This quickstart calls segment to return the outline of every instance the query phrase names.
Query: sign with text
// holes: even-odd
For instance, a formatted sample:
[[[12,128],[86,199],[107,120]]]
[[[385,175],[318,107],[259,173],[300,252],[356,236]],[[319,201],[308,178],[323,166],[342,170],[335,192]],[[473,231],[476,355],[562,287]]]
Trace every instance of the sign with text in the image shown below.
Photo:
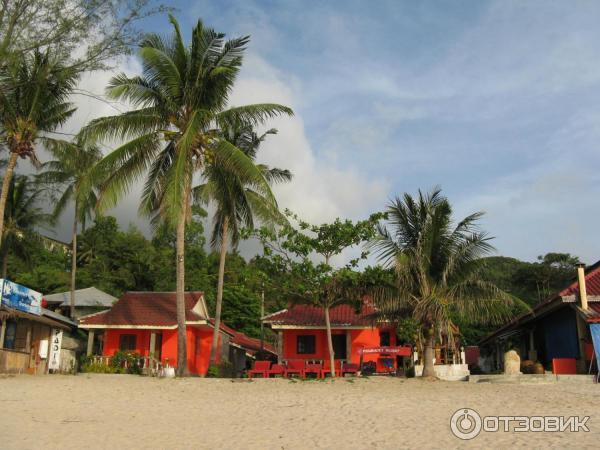
[[[53,329],[50,347],[50,351],[48,365],[49,370],[59,370],[60,366],[60,353],[63,335],[63,331],[59,329]]]
[[[359,348],[359,352],[363,354],[371,354],[375,353],[384,354],[391,354],[399,356],[410,356],[412,352],[412,348],[408,346],[382,346],[380,347],[368,347],[360,349]]]
[[[2,295],[1,300],[1,304],[6,307],[37,315],[41,315],[41,310],[42,294],[19,284],[4,279],[0,279]]]

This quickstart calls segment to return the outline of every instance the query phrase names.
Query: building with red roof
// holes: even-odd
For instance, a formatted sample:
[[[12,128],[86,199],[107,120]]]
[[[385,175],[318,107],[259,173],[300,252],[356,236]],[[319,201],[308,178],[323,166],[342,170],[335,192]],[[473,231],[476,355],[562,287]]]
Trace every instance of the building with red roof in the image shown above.
[[[368,316],[375,311],[371,301],[365,299],[358,309],[350,305],[343,304],[332,307],[329,312],[332,331],[332,340],[335,359],[350,363],[371,362],[375,367],[377,372],[395,371],[398,366],[398,350],[395,329],[388,323],[376,323]],[[278,334],[278,361],[296,360],[327,361],[329,357],[324,309],[315,305],[297,304],[263,317],[263,322]],[[405,348],[405,352],[411,351]],[[363,350],[369,349],[368,353]]]
[[[522,359],[528,359],[542,363],[547,370],[560,371],[557,367],[565,360],[574,361],[569,371],[581,373],[587,373],[593,353],[593,346],[589,325],[600,323],[600,260],[591,266],[578,268],[574,281],[564,288],[536,306],[532,310],[517,317],[480,341],[479,345],[491,356],[493,369],[500,369],[502,365],[502,353],[509,348],[517,350]]]
[[[177,367],[177,329],[176,292],[127,292],[108,310],[86,316],[80,318],[79,327],[88,330],[88,355],[95,354],[111,356],[118,351],[131,351],[145,357],[152,355],[165,366]],[[208,369],[214,327],[208,312],[203,292],[185,292],[185,307],[187,342],[187,362],[190,373],[204,375]],[[220,330],[219,350],[217,356],[217,363],[224,357],[228,358],[229,342],[234,334],[223,327]]]

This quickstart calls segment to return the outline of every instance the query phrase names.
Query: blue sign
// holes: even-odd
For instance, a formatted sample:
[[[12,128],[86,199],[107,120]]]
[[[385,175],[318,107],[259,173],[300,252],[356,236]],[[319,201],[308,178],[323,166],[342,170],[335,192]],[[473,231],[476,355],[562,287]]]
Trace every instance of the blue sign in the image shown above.
[[[1,301],[2,306],[41,316],[41,310],[42,294],[26,287],[10,281],[8,280],[0,279],[1,289],[2,294]]]

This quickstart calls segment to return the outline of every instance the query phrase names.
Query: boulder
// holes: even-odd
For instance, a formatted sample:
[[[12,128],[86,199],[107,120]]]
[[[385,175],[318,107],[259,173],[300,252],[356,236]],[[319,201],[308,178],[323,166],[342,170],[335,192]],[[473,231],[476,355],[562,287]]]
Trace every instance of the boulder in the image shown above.
[[[511,350],[506,352],[504,356],[504,375],[510,375],[521,374],[520,367],[520,358],[518,354],[515,350]]]

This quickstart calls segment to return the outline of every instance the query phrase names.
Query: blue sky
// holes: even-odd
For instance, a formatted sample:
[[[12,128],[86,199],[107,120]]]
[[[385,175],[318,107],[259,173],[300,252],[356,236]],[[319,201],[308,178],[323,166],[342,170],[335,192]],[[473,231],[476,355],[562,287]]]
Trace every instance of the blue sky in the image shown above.
[[[600,244],[597,236],[600,153],[597,148],[600,142],[600,3],[589,1],[556,2],[540,1],[349,1],[341,2],[277,1],[201,1],[176,2],[177,16],[187,34],[199,16],[207,24],[232,36],[250,34],[252,39],[232,104],[278,100],[293,107],[297,117],[275,122],[280,133],[266,144],[262,158],[270,163],[288,167],[297,175],[294,183],[278,190],[282,205],[317,223],[341,216],[357,219],[383,207],[391,196],[440,185],[455,207],[457,217],[479,210],[487,211],[483,227],[494,236],[499,254],[530,260],[547,251],[565,251],[581,256],[588,264],[600,258]],[[168,34],[170,25],[163,16],[146,22],[146,29]],[[135,71],[135,60],[130,60],[125,70]]]

